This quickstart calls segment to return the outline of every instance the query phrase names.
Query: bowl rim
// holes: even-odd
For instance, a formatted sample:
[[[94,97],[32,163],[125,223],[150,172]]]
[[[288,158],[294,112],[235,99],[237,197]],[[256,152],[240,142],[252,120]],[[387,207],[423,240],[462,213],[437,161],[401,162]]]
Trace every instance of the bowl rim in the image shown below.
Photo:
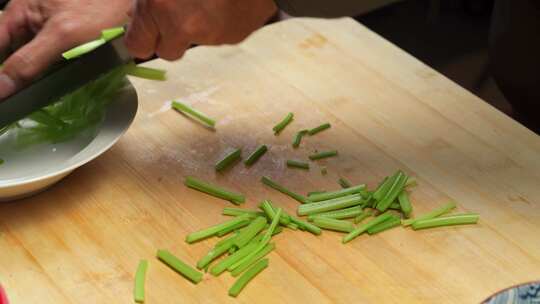
[[[136,91],[131,82],[127,78],[126,82],[126,86],[122,89],[123,95],[117,98],[124,98],[129,100],[125,103],[130,105],[129,109],[123,108],[125,114],[124,123],[117,130],[117,131],[109,142],[103,145],[94,152],[73,163],[66,166],[60,166],[61,169],[52,169],[52,171],[44,175],[39,175],[29,178],[14,178],[10,184],[9,179],[5,185],[0,182],[0,189],[18,187],[38,182],[39,181],[53,178],[60,175],[68,173],[92,161],[107,151],[120,140],[120,139],[127,131],[134,121],[135,118],[138,111],[138,96]],[[93,143],[99,138],[103,131],[106,124],[107,118],[106,118],[96,135],[90,142],[77,153],[79,153],[92,146]],[[109,115],[111,109],[109,108],[106,115]]]
[[[516,284],[505,288],[498,291],[492,294],[488,297],[484,299],[484,300],[479,303],[483,304],[488,303],[489,300],[498,295],[506,292],[510,290],[515,289],[522,286],[534,284],[540,284],[540,280],[532,280],[534,281],[529,281],[521,283]]]

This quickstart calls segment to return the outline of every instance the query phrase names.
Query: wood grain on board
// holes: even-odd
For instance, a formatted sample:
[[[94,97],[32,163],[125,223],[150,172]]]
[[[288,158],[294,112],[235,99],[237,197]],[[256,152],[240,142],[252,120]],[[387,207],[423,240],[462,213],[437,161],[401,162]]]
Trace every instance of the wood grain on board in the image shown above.
[[[0,281],[14,303],[131,303],[133,278],[139,258],[150,259],[147,283],[148,303],[477,303],[504,287],[540,278],[540,138],[430,68],[350,19],[329,20],[293,19],[260,30],[239,46],[193,48],[180,62],[153,61],[150,66],[167,69],[169,81],[159,82],[132,79],[139,95],[140,109],[134,125],[116,146],[45,193],[20,202],[0,205]],[[344,246],[339,233],[325,232],[318,238],[307,233],[288,231],[276,236],[276,250],[270,254],[270,267],[252,282],[235,301],[226,295],[234,280],[228,274],[215,278],[208,275],[196,287],[154,259],[157,248],[165,248],[193,265],[215,243],[215,239],[191,245],[184,243],[185,234],[225,220],[220,211],[231,204],[183,187],[184,176],[191,175],[246,193],[250,208],[266,197],[293,213],[298,203],[261,185],[260,176],[268,175],[298,192],[337,189],[339,176],[374,187],[379,180],[401,168],[420,181],[412,193],[416,215],[454,199],[460,212],[480,212],[479,225],[418,231],[399,228],[371,237],[363,236]],[[213,164],[230,148],[241,147],[246,155],[263,142],[271,149],[252,169],[240,164],[221,174],[214,173]],[[218,120],[217,131],[211,131],[167,108],[166,101],[181,99]],[[310,171],[286,169],[285,159],[306,159],[309,152],[330,149],[339,149],[339,157],[317,162]],[[316,126],[329,121],[333,128],[305,139],[298,150],[290,146],[295,131]],[[295,120],[278,137],[274,136],[271,127],[289,112],[295,112]],[[326,165],[329,174],[322,176],[318,166]]]

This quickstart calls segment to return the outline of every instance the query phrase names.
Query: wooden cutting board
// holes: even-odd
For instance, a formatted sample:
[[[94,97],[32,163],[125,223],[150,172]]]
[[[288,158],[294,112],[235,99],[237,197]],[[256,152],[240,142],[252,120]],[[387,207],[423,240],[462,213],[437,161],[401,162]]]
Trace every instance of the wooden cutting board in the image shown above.
[[[190,51],[180,63],[153,62],[149,65],[169,70],[169,81],[160,83],[133,79],[140,98],[140,109],[134,126],[113,149],[48,191],[31,199],[0,206],[0,280],[14,303],[131,303],[133,277],[139,258],[151,260],[147,281],[148,303],[478,303],[495,292],[510,285],[540,279],[540,142],[537,136],[417,60],[350,19],[331,20],[296,19],[266,27],[240,45],[215,48],[200,47]],[[225,220],[220,211],[231,204],[183,187],[184,176],[193,175],[246,193],[250,209],[267,197],[293,213],[298,203],[259,184],[261,175],[268,175],[301,193],[317,189],[338,189],[337,180],[341,175],[356,183],[367,183],[370,187],[399,168],[418,178],[419,184],[412,193],[416,215],[432,209],[452,199],[459,203],[458,212],[480,212],[479,225],[418,231],[399,228],[372,237],[362,236],[344,246],[339,233],[325,232],[319,238],[303,232],[287,231],[276,237],[277,250],[270,255],[270,267],[246,288],[236,301],[226,295],[233,281],[229,274],[216,278],[208,276],[196,287],[154,259],[157,248],[166,248],[193,265],[216,240],[189,245],[184,242],[185,234]],[[271,149],[252,169],[240,164],[222,174],[215,174],[213,164],[231,147],[242,147],[245,155],[264,142]],[[213,132],[167,108],[166,101],[177,98],[218,119],[217,131]],[[290,158],[304,159],[313,150],[338,149],[340,156],[313,164],[311,171],[286,169],[284,161]],[[294,132],[329,121],[334,127],[316,136],[307,138],[299,149],[290,148]],[[295,112],[295,121],[277,137],[270,128],[288,112]],[[328,175],[320,174],[321,165],[328,167]]]

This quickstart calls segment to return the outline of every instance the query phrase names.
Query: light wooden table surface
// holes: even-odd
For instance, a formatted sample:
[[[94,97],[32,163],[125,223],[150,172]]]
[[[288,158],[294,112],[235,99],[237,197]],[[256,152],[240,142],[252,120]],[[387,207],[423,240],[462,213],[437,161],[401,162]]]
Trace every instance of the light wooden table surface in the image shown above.
[[[149,65],[169,70],[169,81],[161,83],[133,80],[140,97],[140,111],[133,127],[113,149],[68,177],[65,181],[39,196],[12,204],[0,204],[0,279],[14,303],[131,303],[133,275],[140,258],[150,259],[147,287],[149,303],[477,303],[504,287],[540,278],[540,138],[462,88],[350,19],[328,20],[296,19],[266,27],[238,46],[192,49],[180,63],[153,62]],[[230,204],[183,187],[184,176],[193,175],[241,191],[248,196],[247,208],[267,197],[293,213],[298,203],[261,185],[258,179],[267,174],[297,191],[338,188],[336,181],[340,176],[372,186],[399,167],[420,180],[412,195],[417,215],[453,199],[459,203],[458,211],[480,212],[482,220],[475,226],[414,231],[399,228],[371,237],[363,236],[344,246],[339,233],[325,232],[319,238],[302,232],[287,231],[276,237],[277,250],[270,255],[270,267],[246,288],[236,301],[226,295],[233,281],[227,274],[217,278],[208,276],[196,287],[153,259],[157,248],[166,248],[193,265],[211,246],[215,240],[189,245],[183,241],[186,234],[224,220],[219,212]],[[262,142],[271,146],[269,153],[250,170],[240,164],[224,174],[214,174],[213,164],[229,147],[242,147],[246,153]],[[323,162],[328,168],[329,174],[323,177],[316,166],[309,172],[284,168],[284,159],[305,157],[310,151],[337,148],[341,156]],[[163,111],[165,102],[178,97],[220,121],[214,133],[172,111]],[[303,142],[302,147],[294,151],[290,145],[294,132],[329,121],[333,128]],[[270,128],[290,110],[296,114],[294,122],[277,138]]]

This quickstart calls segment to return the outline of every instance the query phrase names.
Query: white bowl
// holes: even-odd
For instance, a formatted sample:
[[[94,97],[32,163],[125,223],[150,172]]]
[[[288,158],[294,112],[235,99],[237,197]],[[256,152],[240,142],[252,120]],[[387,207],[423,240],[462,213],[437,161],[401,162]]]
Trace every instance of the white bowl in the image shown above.
[[[5,162],[0,167],[0,201],[10,201],[31,196],[44,190],[56,183],[79,167],[91,161],[112,147],[120,138],[132,123],[137,111],[137,95],[130,83],[119,95],[118,99],[111,103],[107,111],[106,117],[95,137],[81,136],[60,144],[45,144],[31,147],[18,151],[11,142],[14,137],[3,135],[0,139],[0,156]]]

